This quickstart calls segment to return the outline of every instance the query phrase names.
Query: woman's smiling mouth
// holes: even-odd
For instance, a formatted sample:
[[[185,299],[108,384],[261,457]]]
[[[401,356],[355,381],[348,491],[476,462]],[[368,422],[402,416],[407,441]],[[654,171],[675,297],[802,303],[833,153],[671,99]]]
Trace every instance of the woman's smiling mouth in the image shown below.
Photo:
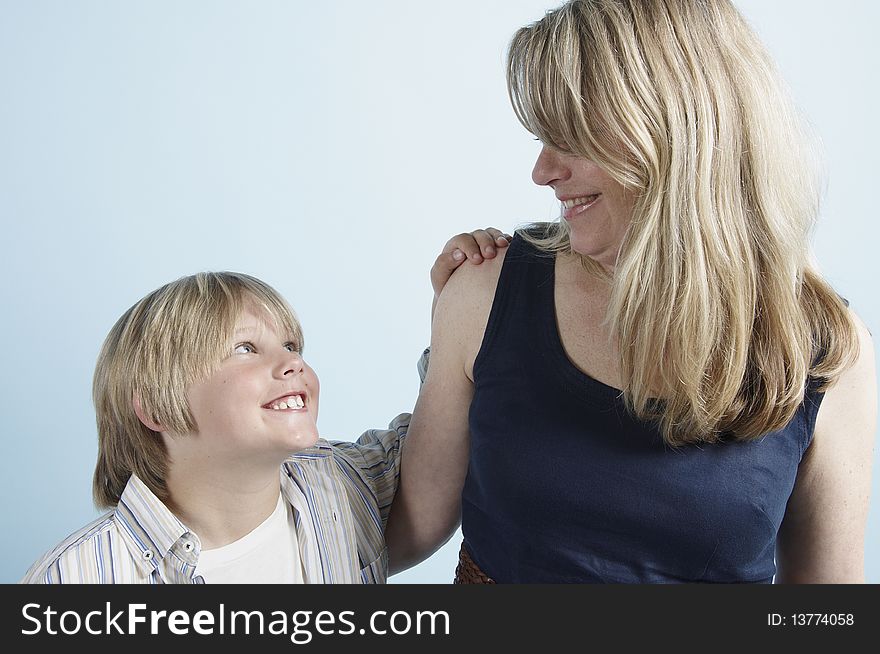
[[[601,198],[601,194],[595,194],[576,198],[562,200],[563,214],[564,218],[568,220],[580,214],[585,212],[594,206]]]

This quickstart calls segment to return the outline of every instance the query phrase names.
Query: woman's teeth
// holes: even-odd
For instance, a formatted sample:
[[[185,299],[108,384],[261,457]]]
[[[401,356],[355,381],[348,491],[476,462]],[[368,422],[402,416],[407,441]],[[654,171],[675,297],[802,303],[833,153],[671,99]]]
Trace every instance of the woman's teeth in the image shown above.
[[[301,396],[298,395],[289,397],[285,400],[273,403],[269,408],[274,410],[297,409],[304,408],[304,402]]]
[[[567,200],[562,202],[564,208],[568,210],[578,206],[586,205],[590,204],[600,197],[598,193],[593,195],[587,196],[579,198],[572,200]]]

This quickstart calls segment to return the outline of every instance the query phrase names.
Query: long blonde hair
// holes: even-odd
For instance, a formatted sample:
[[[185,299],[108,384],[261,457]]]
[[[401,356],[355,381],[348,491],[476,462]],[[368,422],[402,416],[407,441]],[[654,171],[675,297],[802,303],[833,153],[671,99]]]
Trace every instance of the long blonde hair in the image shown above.
[[[245,274],[225,272],[204,272],[176,280],[150,293],[125,312],[109,332],[98,358],[93,381],[93,396],[96,412],[99,446],[98,459],[93,480],[93,494],[96,505],[104,507],[117,504],[131,475],[136,474],[160,500],[167,499],[167,451],[161,436],[141,423],[133,408],[133,399],[137,398],[145,414],[178,435],[198,430],[186,397],[187,389],[194,383],[208,377],[230,353],[230,342],[236,322],[245,306],[252,306],[276,322],[276,326],[289,334],[300,350],[303,346],[303,335],[295,314],[276,291],[260,280]]]
[[[641,419],[656,419],[669,445],[716,441],[725,436],[753,440],[787,425],[802,402],[809,376],[823,381],[823,390],[854,362],[859,350],[854,325],[844,302],[822,278],[811,261],[810,237],[818,212],[820,190],[818,158],[811,139],[761,42],[729,0],[572,0],[514,35],[508,55],[508,89],[519,121],[545,143],[593,161],[639,196],[614,269],[607,324],[620,343],[620,365],[627,405]],[[563,220],[535,243],[549,251],[570,251],[568,226]],[[599,273],[599,264],[585,259],[587,268]],[[658,414],[652,394],[662,397]]]

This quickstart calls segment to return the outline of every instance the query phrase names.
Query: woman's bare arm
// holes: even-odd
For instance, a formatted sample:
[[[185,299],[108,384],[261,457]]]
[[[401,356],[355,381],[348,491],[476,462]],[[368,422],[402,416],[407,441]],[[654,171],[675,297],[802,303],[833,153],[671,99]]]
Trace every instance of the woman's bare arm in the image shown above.
[[[390,573],[399,572],[419,562],[437,550],[454,532],[460,521],[460,498],[467,470],[469,446],[468,414],[473,393],[472,365],[481,344],[505,251],[501,250],[497,257],[478,266],[465,265],[453,275],[437,301],[432,325],[431,356],[427,376],[422,386],[402,452],[401,476],[386,530]]]
[[[871,336],[860,320],[853,313],[859,334],[860,354],[855,365],[844,373],[835,385],[827,391],[819,410],[812,442],[801,463],[796,484],[779,535],[777,549],[778,583],[864,583],[864,545],[870,490],[877,412],[877,385]]]

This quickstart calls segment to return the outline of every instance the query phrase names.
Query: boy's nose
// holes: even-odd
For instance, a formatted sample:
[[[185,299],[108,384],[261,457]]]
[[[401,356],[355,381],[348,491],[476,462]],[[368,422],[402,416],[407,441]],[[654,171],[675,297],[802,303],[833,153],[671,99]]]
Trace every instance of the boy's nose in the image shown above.
[[[304,361],[301,355],[297,352],[292,352],[285,358],[283,366],[284,368],[283,375],[292,374],[298,374],[303,372],[304,368]]]

